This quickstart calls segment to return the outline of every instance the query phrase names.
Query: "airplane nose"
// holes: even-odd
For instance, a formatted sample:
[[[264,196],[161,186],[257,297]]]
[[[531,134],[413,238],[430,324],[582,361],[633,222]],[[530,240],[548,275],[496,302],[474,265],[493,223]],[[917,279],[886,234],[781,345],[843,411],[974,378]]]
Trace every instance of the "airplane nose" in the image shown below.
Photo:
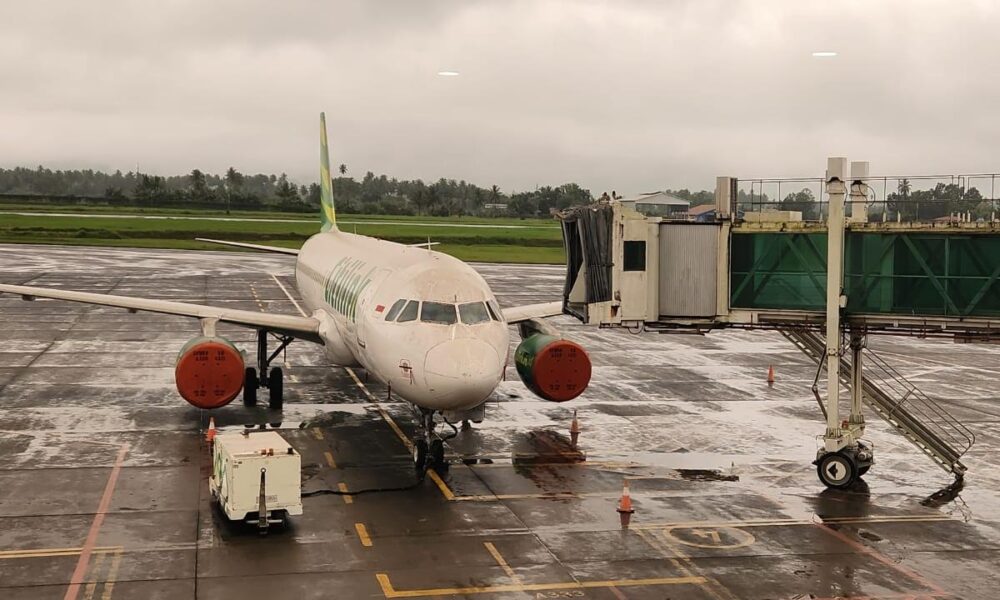
[[[425,371],[428,386],[436,399],[442,403],[442,408],[456,409],[476,407],[491,394],[501,379],[503,366],[495,349],[489,344],[483,341],[474,339],[456,339],[440,343],[429,350],[425,359]]]

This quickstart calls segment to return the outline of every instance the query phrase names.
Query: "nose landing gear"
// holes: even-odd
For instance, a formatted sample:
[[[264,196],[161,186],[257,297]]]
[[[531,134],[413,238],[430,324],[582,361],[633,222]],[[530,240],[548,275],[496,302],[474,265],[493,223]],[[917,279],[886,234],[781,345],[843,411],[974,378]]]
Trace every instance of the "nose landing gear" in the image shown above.
[[[444,455],[444,447],[443,440],[435,436],[434,431],[435,426],[434,417],[434,411],[421,409],[422,425],[421,436],[413,442],[413,454],[414,466],[418,477],[422,479],[430,468],[442,473],[447,467]]]

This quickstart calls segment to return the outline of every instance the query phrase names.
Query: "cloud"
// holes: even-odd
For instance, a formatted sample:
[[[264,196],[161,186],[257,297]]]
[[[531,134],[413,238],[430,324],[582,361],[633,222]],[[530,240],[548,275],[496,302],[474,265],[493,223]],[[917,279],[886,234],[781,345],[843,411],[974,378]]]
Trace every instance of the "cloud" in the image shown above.
[[[456,178],[510,190],[576,181],[598,193],[612,188],[629,193],[669,187],[711,188],[716,175],[759,176],[820,175],[830,154],[871,161],[873,173],[997,172],[992,146],[1000,131],[1000,82],[993,73],[1000,49],[993,41],[999,18],[996,4],[918,1],[859,2],[693,1],[329,2],[278,3],[263,1],[174,2],[15,3],[0,9],[0,165],[118,168],[177,174],[196,167],[217,173],[232,165],[244,171],[285,172],[302,183],[316,179],[317,112],[327,111],[334,158],[359,175],[368,170],[399,177]],[[837,50],[836,59],[813,58],[814,50]],[[437,77],[440,69],[457,69],[459,77]]]

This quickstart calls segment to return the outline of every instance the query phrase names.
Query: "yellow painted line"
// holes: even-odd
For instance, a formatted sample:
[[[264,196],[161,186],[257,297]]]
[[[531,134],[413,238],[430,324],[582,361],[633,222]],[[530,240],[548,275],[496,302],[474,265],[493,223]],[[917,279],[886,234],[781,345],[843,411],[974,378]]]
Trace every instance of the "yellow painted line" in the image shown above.
[[[92,600],[96,591],[97,583],[97,579],[99,578],[100,568],[106,553],[102,553],[97,555],[91,568],[91,576],[95,581],[86,585],[84,589],[84,600]]]
[[[389,425],[410,452],[412,452],[414,447],[412,443],[382,406],[376,405],[377,409],[382,417]]]
[[[673,522],[636,525],[630,528],[638,530],[647,529],[655,530],[660,529],[672,529],[718,527],[744,528],[755,527],[768,527],[802,525],[831,524],[893,523],[910,522],[951,521],[955,518],[944,515],[886,515],[882,516],[858,517],[842,517],[812,520],[808,519],[775,519],[753,520],[707,521]]]
[[[335,469],[337,468],[337,466],[331,452],[327,451],[328,452],[324,452],[324,456],[329,467]]]
[[[393,587],[387,573],[376,573],[376,578],[386,599],[437,596],[521,592],[553,591],[562,590],[580,590],[600,588],[675,585],[704,583],[705,577],[679,577],[621,580],[548,583],[534,584],[518,584],[426,589],[397,590]]]
[[[458,501],[475,501],[486,502],[508,500],[531,499],[555,499],[560,500],[577,499],[581,499],[585,497],[618,497],[621,493],[599,493],[589,494],[567,493],[547,493],[525,494],[505,494],[457,496],[451,499]]]
[[[455,495],[435,471],[432,469],[427,472],[428,477],[434,482],[444,497],[448,501],[452,501],[456,499]]]
[[[0,551],[0,560],[5,559],[12,559],[65,556],[73,556],[78,555],[82,552],[82,548],[58,548],[54,549],[35,549],[4,551]],[[101,547],[95,548],[92,552],[96,554],[100,554],[123,550],[120,545],[115,547]]]
[[[345,483],[341,482],[342,483],[338,483],[338,490],[344,493],[348,493],[348,489]],[[342,495],[343,501],[344,499],[345,504],[353,504],[353,497],[349,495]]]
[[[494,559],[501,567],[507,575],[516,584],[522,584],[523,582],[519,576],[514,571],[496,548],[495,545],[490,542],[484,542],[484,546]]]
[[[585,461],[583,462],[532,462],[529,466],[536,467],[557,468],[561,467],[570,468],[574,468],[589,467],[597,469],[611,469],[640,468],[639,465],[619,463],[615,463],[595,461],[593,462]],[[468,464],[468,467],[473,469],[486,468],[498,468],[503,467],[510,468],[514,466],[510,460],[509,456],[496,459],[501,462]],[[653,479],[670,480],[671,478],[660,476],[642,476],[628,475],[629,479]],[[489,457],[476,457],[479,458],[491,458]]]
[[[105,584],[104,591],[102,596],[102,600],[111,600],[122,556],[121,550],[115,553]]]
[[[407,449],[411,454],[415,448],[412,442],[388,413],[377,401],[364,384],[350,367],[345,367],[346,372],[351,376],[355,383],[367,396],[371,400],[376,403],[376,407],[383,420],[387,423]],[[452,491],[436,472],[432,470],[427,473],[428,475],[442,493],[446,500],[451,501],[456,499],[456,495]]]
[[[271,274],[272,278],[285,294],[302,316],[307,317],[307,313],[303,310],[296,300],[290,294],[287,289],[280,281],[275,274]]]
[[[322,432],[319,428],[315,427],[314,426],[311,430],[312,434],[316,440],[325,440],[324,436]]]
[[[377,402],[377,400],[364,383],[360,379],[356,374],[353,369],[349,367],[344,368],[354,381],[357,386],[362,390],[371,401]]]
[[[671,544],[657,538],[650,532],[637,531],[636,533],[649,545],[661,553],[661,555],[683,573],[690,577],[697,577],[695,567],[688,557],[679,549]],[[699,587],[705,592],[716,600],[738,600],[729,590],[716,581],[705,577],[700,577]]]
[[[373,544],[366,527],[363,523],[355,523],[355,528],[361,542],[364,547],[372,547]]]

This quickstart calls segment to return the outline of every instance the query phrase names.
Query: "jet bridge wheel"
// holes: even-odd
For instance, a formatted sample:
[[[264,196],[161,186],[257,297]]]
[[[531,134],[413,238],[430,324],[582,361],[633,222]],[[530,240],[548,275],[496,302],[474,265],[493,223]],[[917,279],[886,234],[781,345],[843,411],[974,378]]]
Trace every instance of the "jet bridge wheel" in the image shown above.
[[[275,367],[270,369],[268,376],[267,383],[269,394],[269,408],[273,410],[281,410],[283,406],[283,373],[281,367]]]
[[[259,381],[256,369],[248,366],[245,370],[245,375],[243,395],[243,402],[246,407],[252,407],[256,406],[257,400],[257,392],[259,385]]]
[[[860,475],[856,464],[852,457],[842,452],[832,452],[825,455],[816,461],[818,476],[822,483],[830,488],[842,489],[851,485]]]

